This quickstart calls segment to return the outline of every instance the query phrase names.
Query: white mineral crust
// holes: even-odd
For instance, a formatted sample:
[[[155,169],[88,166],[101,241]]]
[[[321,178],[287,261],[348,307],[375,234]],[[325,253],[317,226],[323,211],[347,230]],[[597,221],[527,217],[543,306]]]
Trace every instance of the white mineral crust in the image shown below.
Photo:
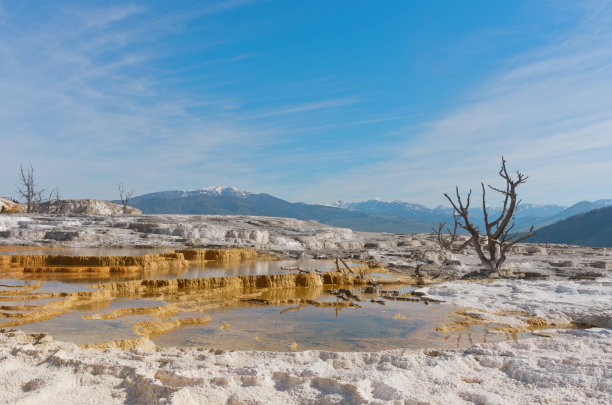
[[[0,332],[0,402],[15,404],[121,404],[125,403],[146,404],[309,404],[360,403],[507,404],[545,403],[550,404],[609,404],[612,400],[612,332],[606,329],[549,331],[550,338],[536,338],[493,344],[477,344],[465,350],[394,350],[371,353],[337,353],[321,351],[291,352],[265,352],[243,351],[227,352],[169,349],[154,352],[81,349],[72,344],[52,341],[47,335],[34,337],[18,332]]]
[[[465,350],[394,350],[370,353],[288,352],[219,351],[168,349],[153,352],[81,349],[72,344],[57,342],[46,336],[33,337],[20,332],[0,332],[0,403],[22,404],[111,403],[233,404],[237,403],[260,404],[406,403],[553,404],[612,404],[612,261],[611,250],[555,245],[516,245],[506,264],[520,279],[462,281],[457,279],[479,268],[478,258],[471,252],[440,253],[433,235],[398,235],[358,232],[295,219],[240,216],[130,215],[36,215],[14,214],[0,216],[0,245],[20,245],[87,247],[152,247],[249,246],[264,251],[297,256],[358,258],[383,264],[396,271],[410,273],[420,263],[421,273],[440,282],[420,289],[424,297],[463,307],[470,316],[511,326],[525,326],[529,317],[538,316],[553,324],[582,323],[598,327],[591,329],[544,330],[540,333],[547,336],[493,344],[477,344]]]

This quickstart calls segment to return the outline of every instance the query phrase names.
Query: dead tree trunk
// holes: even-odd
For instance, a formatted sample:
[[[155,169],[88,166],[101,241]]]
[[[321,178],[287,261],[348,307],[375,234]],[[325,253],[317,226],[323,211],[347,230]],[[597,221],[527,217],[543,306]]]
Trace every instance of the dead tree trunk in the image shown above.
[[[49,214],[52,210],[52,206],[53,204],[55,209],[56,208],[55,206],[59,200],[59,188],[55,187],[48,195],[46,202],[45,213]],[[54,203],[54,194],[55,196],[55,205]]]
[[[506,170],[506,162],[502,156],[502,166],[498,174],[506,181],[506,190],[496,188],[489,185],[488,187],[504,196],[503,208],[499,216],[490,221],[486,205],[486,189],[484,183],[481,183],[482,189],[482,206],[486,231],[486,246],[483,245],[480,239],[480,229],[470,221],[469,214],[471,191],[468,193],[465,206],[461,198],[458,187],[456,187],[456,202],[452,200],[448,194],[444,194],[453,207],[456,214],[460,220],[459,226],[467,231],[472,236],[470,240],[480,260],[488,273],[499,272],[506,259],[506,254],[510,247],[536,234],[533,225],[526,234],[520,235],[510,234],[514,226],[512,220],[518,205],[516,188],[521,184],[526,182],[528,177],[517,171],[517,179],[513,180]]]
[[[471,243],[471,239],[458,246],[453,245],[457,239],[459,235],[457,231],[459,226],[459,220],[458,215],[454,215],[454,223],[453,230],[446,226],[446,222],[440,222],[437,229],[433,227],[432,228],[441,251],[444,252],[445,250],[456,251],[460,251],[464,249],[467,245]],[[443,233],[445,228],[448,236]]]
[[[17,190],[20,196],[24,198],[27,208],[27,212],[30,213],[34,211],[36,207],[36,204],[40,201],[42,192],[41,190],[37,189],[34,178],[33,169],[31,162],[28,167],[24,168],[23,165],[20,165],[20,175],[19,182],[17,186]]]
[[[118,184],[118,191],[119,189],[120,198],[123,208],[123,214],[127,214],[128,205],[129,201],[132,196],[134,192],[134,190],[129,191],[125,191],[124,187],[123,182],[122,182]]]
[[[447,222],[440,222],[437,229],[432,226],[432,230],[436,236],[437,241],[441,251],[447,250],[451,247],[454,240],[454,236],[448,228],[446,228],[450,236],[450,240],[447,240],[444,234],[444,228]]]
[[[454,226],[452,231],[446,226],[446,222],[440,222],[437,229],[433,227],[431,228],[436,236],[437,241],[441,251],[451,250],[454,243],[457,237],[457,233],[458,221],[456,214],[454,217]],[[444,233],[445,228],[448,234],[448,239]]]

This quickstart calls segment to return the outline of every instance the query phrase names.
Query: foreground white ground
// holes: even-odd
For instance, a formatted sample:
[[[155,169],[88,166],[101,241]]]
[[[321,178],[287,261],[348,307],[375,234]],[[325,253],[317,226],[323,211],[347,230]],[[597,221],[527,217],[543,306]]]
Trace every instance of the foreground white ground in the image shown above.
[[[496,280],[489,283],[480,283],[456,281],[419,289],[427,297],[455,303],[474,310],[466,310],[467,314],[483,319],[493,320],[507,325],[526,326],[526,318],[514,313],[518,311],[547,320],[549,324],[563,325],[573,323],[580,323],[592,326],[612,328],[612,279],[607,277],[597,281],[547,280]],[[502,317],[493,313],[508,313]]]
[[[134,351],[130,352],[88,350],[40,336],[36,338],[19,332],[0,332],[0,403],[9,403],[233,403],[471,403],[494,404],[538,403],[612,403],[612,276],[611,250],[558,246],[519,245],[507,262],[522,279],[499,279],[491,281],[461,281],[456,279],[478,268],[477,258],[468,251],[439,255],[432,235],[393,235],[377,233],[359,233],[306,221],[274,218],[205,216],[0,216],[0,245],[114,246],[244,246],[296,256],[325,257],[354,257],[377,262],[397,271],[411,273],[417,264],[423,265],[422,272],[445,282],[420,288],[423,296],[464,306],[472,319],[486,319],[511,327],[527,327],[530,318],[537,317],[558,326],[581,322],[599,328],[584,330],[563,330],[547,329],[539,333],[548,336],[494,344],[479,344],[465,350],[398,350],[370,353],[334,353],[315,351],[296,353],[242,352],[225,353],[191,350]]]
[[[218,352],[172,349],[155,352],[109,350],[105,352],[80,349],[71,344],[52,341],[48,336],[31,337],[20,332],[0,332],[0,402],[16,404],[54,404],[77,403],[99,404],[130,403],[155,404],[232,404],[237,403],[260,404],[408,403],[477,403],[481,404],[562,403],[609,404],[612,400],[612,333],[605,329],[563,330],[551,332],[551,338],[527,339],[510,343],[478,344],[466,350],[397,350],[372,353],[335,353],[316,351],[293,353],[261,352]]]

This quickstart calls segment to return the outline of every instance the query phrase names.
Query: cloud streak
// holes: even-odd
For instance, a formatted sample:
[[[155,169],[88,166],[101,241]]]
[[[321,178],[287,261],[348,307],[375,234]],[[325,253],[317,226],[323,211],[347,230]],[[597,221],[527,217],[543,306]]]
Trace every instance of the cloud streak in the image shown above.
[[[387,162],[362,165],[327,179],[323,184],[305,191],[314,200],[325,198],[325,193],[317,190],[333,189],[346,196],[357,198],[363,195],[357,185],[369,184],[373,195],[391,199],[417,200],[433,205],[444,202],[441,195],[459,185],[465,190],[478,187],[480,180],[494,182],[501,155],[505,156],[511,167],[531,175],[523,190],[525,201],[571,204],[578,199],[595,199],[605,197],[612,187],[612,115],[612,47],[612,16],[608,8],[602,3],[581,11],[586,16],[573,29],[556,38],[547,46],[517,57],[504,70],[484,81],[481,86],[465,95],[465,101],[436,120],[426,123],[415,134],[404,130],[406,141],[395,146],[397,153],[390,153]]]
[[[154,191],[161,188],[200,187],[210,184],[224,183],[249,188],[259,188],[255,175],[261,162],[269,160],[265,151],[281,142],[283,131],[272,123],[258,124],[246,122],[262,116],[289,115],[349,104],[352,100],[336,99],[288,105],[282,109],[255,112],[249,119],[241,120],[246,114],[226,108],[233,101],[224,94],[177,91],[158,79],[166,74],[153,65],[150,61],[175,57],[176,49],[148,46],[151,41],[165,41],[178,24],[167,24],[168,19],[185,24],[195,17],[209,16],[249,5],[253,1],[227,1],[199,9],[175,13],[168,17],[148,16],[145,8],[131,5],[91,10],[81,10],[54,14],[26,33],[19,29],[21,15],[12,15],[11,25],[0,31],[0,59],[4,61],[0,67],[0,117],[3,134],[3,174],[0,186],[5,194],[13,191],[10,168],[18,168],[20,163],[31,161],[38,171],[39,181],[44,184],[60,185],[66,197],[84,197],[113,198],[117,181],[135,185],[139,192]],[[216,61],[225,64],[248,62],[254,53],[241,53],[229,58],[207,57],[208,61]],[[196,55],[206,56],[207,43],[200,43]],[[140,22],[134,26],[129,19],[137,15]]]
[[[603,2],[575,5],[566,13],[581,13],[582,19],[566,32],[551,39],[548,45],[511,57],[503,67],[466,91],[454,106],[423,122],[423,112],[403,104],[399,93],[385,94],[373,74],[342,75],[356,69],[357,61],[333,70],[307,68],[298,75],[290,65],[282,78],[273,77],[276,70],[265,71],[271,62],[285,63],[284,54],[278,59],[271,58],[272,46],[253,49],[252,38],[260,33],[242,30],[242,22],[220,17],[257,6],[250,1],[225,1],[206,6],[188,4],[177,10],[153,10],[156,5],[125,5],[44,12],[34,21],[24,10],[12,7],[0,8],[0,112],[2,136],[0,194],[13,192],[19,163],[32,162],[45,187],[61,186],[65,197],[114,198],[117,181],[123,181],[139,193],[178,188],[197,188],[212,184],[227,184],[257,192],[268,192],[287,199],[314,202],[371,198],[402,199],[436,205],[443,202],[441,195],[456,186],[477,188],[481,179],[493,183],[502,153],[512,167],[530,175],[522,199],[531,202],[573,203],[578,198],[603,198],[612,187],[612,78],[612,16]],[[254,26],[268,28],[268,19],[258,26],[253,12]],[[470,36],[468,49],[479,41]],[[293,63],[310,62],[294,56]]]

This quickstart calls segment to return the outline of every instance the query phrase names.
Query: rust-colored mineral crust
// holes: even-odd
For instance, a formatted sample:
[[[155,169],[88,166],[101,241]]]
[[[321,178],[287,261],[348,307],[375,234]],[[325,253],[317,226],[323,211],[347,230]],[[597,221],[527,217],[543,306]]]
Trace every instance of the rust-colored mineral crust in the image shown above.
[[[272,275],[241,275],[225,277],[167,279],[150,279],[167,271],[186,268],[191,264],[221,263],[225,266],[232,266],[248,260],[275,260],[274,256],[258,254],[254,249],[222,249],[178,250],[165,253],[136,256],[79,256],[57,255],[10,255],[0,256],[0,271],[9,274],[14,278],[19,275],[24,278],[49,278],[81,276],[103,278],[116,274],[123,276],[130,275],[139,279],[130,281],[106,282],[90,285],[87,291],[57,292],[38,292],[43,283],[39,280],[33,284],[9,285],[0,286],[0,302],[7,302],[0,306],[0,325],[5,326],[14,326],[51,319],[76,309],[105,309],[117,297],[134,299],[134,307],[117,309],[85,316],[85,319],[113,319],[123,316],[136,315],[151,317],[145,320],[134,323],[133,330],[141,339],[130,339],[89,346],[102,348],[117,347],[126,348],[148,346],[148,339],[186,325],[206,324],[212,319],[203,312],[222,306],[230,306],[254,299],[264,304],[292,303],[303,305],[344,307],[352,303],[320,303],[311,299],[326,286],[351,286],[368,284],[368,280],[356,274],[303,272]],[[161,306],[137,307],[138,299],[150,297],[166,302]],[[30,302],[26,306],[18,303],[25,301],[46,300],[37,306]],[[196,317],[181,317],[181,313],[198,313],[203,315]]]

